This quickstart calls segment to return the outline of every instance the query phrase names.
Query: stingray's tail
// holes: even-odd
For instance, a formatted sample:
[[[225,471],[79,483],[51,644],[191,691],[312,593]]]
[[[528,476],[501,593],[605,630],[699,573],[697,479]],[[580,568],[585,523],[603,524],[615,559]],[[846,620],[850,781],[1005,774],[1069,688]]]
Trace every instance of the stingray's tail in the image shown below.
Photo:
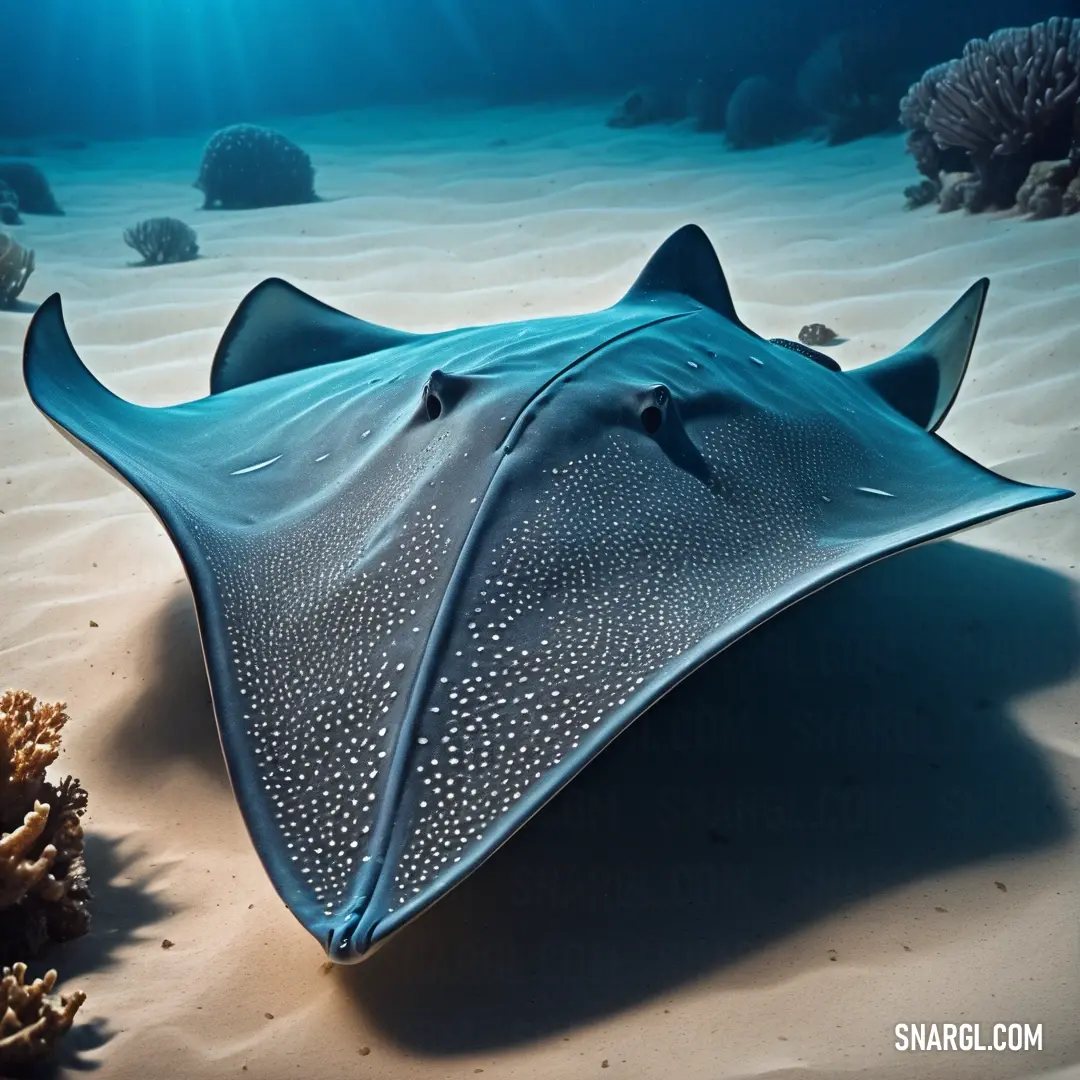
[[[850,372],[848,376],[863,383],[905,416],[930,431],[937,430],[953,404],[966,371],[981,318],[989,283],[987,278],[978,281],[933,325],[901,351],[885,359]]]

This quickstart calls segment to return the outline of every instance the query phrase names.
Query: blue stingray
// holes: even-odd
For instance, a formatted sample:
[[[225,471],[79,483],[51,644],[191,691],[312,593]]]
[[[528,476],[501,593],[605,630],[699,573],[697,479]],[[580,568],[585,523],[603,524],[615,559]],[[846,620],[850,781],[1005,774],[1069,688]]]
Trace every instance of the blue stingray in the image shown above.
[[[360,959],[468,875],[628,725],[682,678],[765,619],[844,574],[896,552],[1018,509],[1067,497],[1067,490],[1020,485],[980,467],[933,434],[958,394],[988,287],[980,280],[924,335],[889,359],[847,373],[814,349],[759,337],[739,320],[715,253],[701,229],[688,225],[662,245],[623,300],[600,313],[416,335],[378,327],[327,307],[280,280],[267,280],[244,299],[213,359],[210,396],[164,409],[138,406],[113,395],[92,376],[71,347],[57,295],[42,304],[27,334],[23,373],[33,402],[61,431],[132,486],[160,518],[181,555],[193,590],[218,724],[232,782],[255,846],[282,898],[337,962]]]

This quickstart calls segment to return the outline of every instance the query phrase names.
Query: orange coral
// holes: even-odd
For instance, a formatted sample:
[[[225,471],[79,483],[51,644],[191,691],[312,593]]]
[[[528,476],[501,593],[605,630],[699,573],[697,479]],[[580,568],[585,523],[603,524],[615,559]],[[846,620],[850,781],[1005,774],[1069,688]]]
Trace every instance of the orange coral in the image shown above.
[[[70,1029],[77,1011],[85,1000],[85,994],[77,991],[65,996],[53,995],[58,973],[53,969],[29,984],[25,983],[26,964],[19,963],[4,969],[0,984],[0,1068],[13,1068],[41,1059],[50,1054],[57,1040]]]
[[[63,703],[40,704],[32,694],[21,690],[7,690],[0,698],[0,821],[5,821],[21,807],[29,805],[37,795],[44,780],[45,769],[57,759],[60,743],[60,732],[69,719]]]
[[[45,771],[58,757],[62,729],[68,719],[63,704],[42,704],[26,691],[10,690],[0,696],[0,959],[5,964],[18,955],[33,955],[50,941],[62,941],[85,933],[90,923],[87,902],[90,897],[83,857],[83,832],[80,818],[86,807],[86,793],[71,776],[54,785],[45,778]],[[85,995],[78,993],[59,999],[50,997],[57,976],[54,970],[27,986],[24,963],[4,968],[0,984],[0,1070],[44,1056],[69,1026]]]

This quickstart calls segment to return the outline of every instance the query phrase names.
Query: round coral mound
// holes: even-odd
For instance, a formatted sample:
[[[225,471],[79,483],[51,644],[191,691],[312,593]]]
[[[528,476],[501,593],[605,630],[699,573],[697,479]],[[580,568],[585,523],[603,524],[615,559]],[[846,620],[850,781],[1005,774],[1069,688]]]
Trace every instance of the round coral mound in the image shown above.
[[[314,171],[309,157],[300,147],[276,131],[255,125],[239,124],[222,129],[212,136],[204,152],[199,177],[195,185],[205,194],[204,209],[246,209],[307,203],[315,200]]]

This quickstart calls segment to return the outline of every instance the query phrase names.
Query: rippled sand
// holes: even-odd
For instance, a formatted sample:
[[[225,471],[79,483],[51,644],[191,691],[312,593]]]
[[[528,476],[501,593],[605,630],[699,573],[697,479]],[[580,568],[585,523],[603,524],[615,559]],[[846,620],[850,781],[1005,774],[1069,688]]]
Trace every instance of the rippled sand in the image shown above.
[[[50,960],[89,995],[77,1041],[106,1078],[314,1077],[721,1078],[750,1076],[1015,1077],[1080,1060],[1077,801],[1080,746],[1080,499],[1030,511],[860,572],[771,622],[672,693],[470,880],[361,967],[324,972],[322,951],[281,906],[246,837],[220,758],[188,589],[172,546],[138,498],[62,440],[28,402],[19,370],[27,313],[0,313],[2,681],[70,704],[63,762],[90,790],[88,856],[96,894],[94,933]],[[830,150],[811,142],[750,154],[729,154],[716,139],[679,130],[610,131],[598,109],[380,112],[279,122],[315,159],[321,204],[243,213],[201,212],[195,179],[203,137],[42,153],[66,218],[29,218],[16,234],[38,254],[26,302],[61,291],[71,334],[84,360],[116,393],[152,405],[203,395],[215,342],[239,299],[264,276],[280,275],[356,315],[416,331],[591,310],[614,302],[667,233],[693,220],[713,237],[744,321],[766,336],[794,336],[805,322],[824,321],[848,340],[832,352],[846,368],[883,356],[914,337],[980,275],[993,283],[970,374],[941,435],[975,459],[1018,480],[1074,487],[1080,477],[1080,218],[1047,222],[900,209],[915,170],[892,135]],[[1041,1022],[1043,1053],[901,1054],[892,1049],[897,1022]],[[135,269],[120,234],[141,217],[177,215],[197,228],[204,257],[185,265]]]

